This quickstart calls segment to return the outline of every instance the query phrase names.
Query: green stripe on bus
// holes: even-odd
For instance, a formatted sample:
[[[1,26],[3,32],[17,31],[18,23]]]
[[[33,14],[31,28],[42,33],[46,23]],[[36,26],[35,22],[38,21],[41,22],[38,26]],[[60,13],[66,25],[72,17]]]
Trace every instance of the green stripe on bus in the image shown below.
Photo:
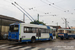
[[[29,40],[30,39],[31,41],[31,38],[24,38],[21,40]],[[38,38],[41,39],[46,39],[44,38]],[[37,37],[36,39],[38,39]]]
[[[20,40],[21,34],[21,25],[20,23],[20,29],[19,38]]]

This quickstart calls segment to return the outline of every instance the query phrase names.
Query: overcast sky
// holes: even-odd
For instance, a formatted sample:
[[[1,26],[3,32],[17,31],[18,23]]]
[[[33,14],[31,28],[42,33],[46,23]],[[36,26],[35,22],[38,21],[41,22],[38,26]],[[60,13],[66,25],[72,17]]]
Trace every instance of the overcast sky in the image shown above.
[[[40,17],[39,18],[40,21],[42,21],[48,25],[57,25],[58,22],[58,26],[59,25],[63,27],[65,27],[65,26],[64,22],[65,24],[64,19],[65,17],[69,23],[68,24],[71,28],[71,26],[75,26],[75,0],[0,0],[0,14],[3,15],[4,15],[16,18],[20,20],[23,20],[23,13],[14,6],[11,4],[11,3],[15,1],[22,7],[36,20],[37,20],[37,15],[38,13]],[[28,19],[25,15],[25,22],[28,23],[30,22],[29,17]]]

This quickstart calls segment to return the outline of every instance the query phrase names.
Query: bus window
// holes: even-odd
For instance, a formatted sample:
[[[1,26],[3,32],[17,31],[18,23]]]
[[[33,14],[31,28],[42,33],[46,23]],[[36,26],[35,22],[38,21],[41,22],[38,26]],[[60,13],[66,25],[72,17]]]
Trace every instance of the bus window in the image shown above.
[[[50,33],[50,30],[48,29],[41,29],[41,33]]]
[[[24,33],[36,33],[36,29],[35,31],[36,28],[28,27],[24,27]]]
[[[36,33],[36,29],[35,31],[36,28],[32,28],[32,32],[35,33]]]
[[[53,31],[54,30],[50,29],[50,33],[53,33]]]
[[[18,32],[19,26],[17,25],[11,25],[9,29],[10,32]]]
[[[62,30],[58,30],[58,33],[64,33],[66,31]]]
[[[26,28],[26,33],[29,33],[29,28]]]

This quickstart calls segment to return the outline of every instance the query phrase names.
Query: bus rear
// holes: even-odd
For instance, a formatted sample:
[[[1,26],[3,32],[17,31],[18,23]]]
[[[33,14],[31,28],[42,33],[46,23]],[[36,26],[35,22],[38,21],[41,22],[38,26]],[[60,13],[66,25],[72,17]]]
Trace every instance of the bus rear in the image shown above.
[[[9,29],[8,40],[11,41],[17,41],[18,43],[19,37],[19,24],[11,24]]]

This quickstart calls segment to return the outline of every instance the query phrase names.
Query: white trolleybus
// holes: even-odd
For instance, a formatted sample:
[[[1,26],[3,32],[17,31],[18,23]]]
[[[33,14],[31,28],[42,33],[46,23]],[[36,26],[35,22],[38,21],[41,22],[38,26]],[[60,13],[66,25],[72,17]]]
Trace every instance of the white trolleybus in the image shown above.
[[[53,34],[55,34],[55,29],[52,27],[47,26],[43,25],[30,24],[22,23],[12,23],[14,24],[10,24],[9,32],[8,36],[8,40],[12,41],[21,42],[30,42],[28,41],[33,42],[46,40],[52,40],[53,38]]]

